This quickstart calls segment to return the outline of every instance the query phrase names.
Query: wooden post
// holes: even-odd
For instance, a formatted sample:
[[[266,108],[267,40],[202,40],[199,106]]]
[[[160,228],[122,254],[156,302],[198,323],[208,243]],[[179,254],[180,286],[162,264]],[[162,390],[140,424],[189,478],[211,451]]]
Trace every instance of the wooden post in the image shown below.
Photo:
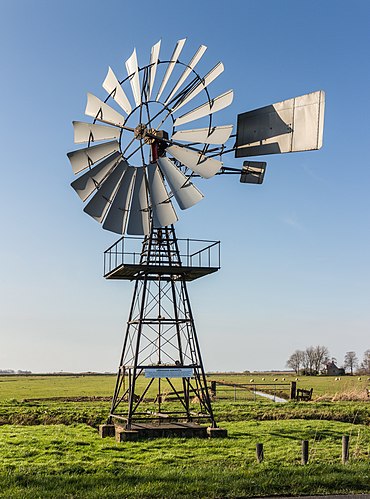
[[[302,440],[302,459],[301,461],[303,465],[306,465],[308,463],[309,453],[309,444],[308,440]]]
[[[290,398],[291,400],[295,400],[296,398],[296,385],[297,385],[296,381],[292,381],[291,383]]]
[[[217,396],[216,395],[217,387],[216,389],[217,384],[216,381],[212,380],[211,383],[211,392],[213,396]]]
[[[236,402],[236,385],[234,385],[234,402]]]
[[[256,446],[256,458],[258,463],[260,463],[262,462],[264,458],[263,443],[257,443]]]
[[[344,464],[348,462],[349,458],[349,436],[347,435],[343,435],[342,438],[342,463]]]

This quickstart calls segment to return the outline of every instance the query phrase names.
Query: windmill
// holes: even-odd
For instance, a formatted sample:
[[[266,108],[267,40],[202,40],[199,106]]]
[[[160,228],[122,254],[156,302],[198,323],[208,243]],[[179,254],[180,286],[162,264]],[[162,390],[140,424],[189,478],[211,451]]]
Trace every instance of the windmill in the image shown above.
[[[183,62],[182,55],[186,39],[178,40],[170,58],[160,58],[160,41],[152,47],[148,65],[139,66],[135,49],[126,62],[127,76],[120,80],[110,67],[102,85],[106,96],[102,99],[89,92],[85,113],[92,118],[92,122],[73,122],[75,142],[86,146],[67,154],[74,173],[80,176],[70,184],[85,204],[84,211],[108,230],[121,235],[120,239],[105,252],[105,278],[134,281],[134,289],[106,432],[119,428],[119,438],[125,440],[139,436],[173,435],[223,435],[215,420],[186,283],[219,270],[219,241],[182,240],[177,238],[174,226],[178,219],[178,210],[188,210],[204,198],[196,184],[197,177],[208,179],[216,175],[239,175],[241,183],[262,184],[267,162],[247,160],[238,168],[225,165],[223,159],[226,154],[234,152],[236,158],[319,149],[322,145],[324,106],[324,92],[319,91],[239,114],[235,134],[232,124],[215,124],[219,112],[232,103],[234,91],[228,90],[212,98],[208,88],[225,70],[220,61],[202,77],[196,70],[207,48],[202,44],[188,62]],[[141,250],[131,250],[130,245],[141,241]]]

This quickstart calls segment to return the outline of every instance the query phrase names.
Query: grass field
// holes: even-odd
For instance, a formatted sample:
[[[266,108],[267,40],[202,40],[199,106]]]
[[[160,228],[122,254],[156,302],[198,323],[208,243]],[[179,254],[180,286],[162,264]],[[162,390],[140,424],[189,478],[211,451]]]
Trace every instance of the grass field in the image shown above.
[[[115,382],[114,376],[71,376],[0,376],[0,497],[21,499],[48,498],[216,498],[249,496],[370,492],[370,401],[309,402],[278,404],[264,399],[235,401],[231,398],[217,397],[214,402],[214,409],[221,426],[228,429],[229,438],[221,440],[177,439],[166,439],[118,444],[111,438],[99,439],[97,425],[105,420],[109,410],[109,401]],[[365,390],[369,385],[368,380],[346,377],[336,382],[334,378],[311,377],[298,380],[298,387],[313,388],[319,397],[325,394],[333,396],[344,391]],[[258,374],[245,375],[213,374],[210,378],[234,383],[263,382],[280,383],[296,377],[272,373]],[[343,434],[350,434],[350,461],[345,465],[341,464],[341,439]],[[301,442],[308,438],[310,446],[310,460],[307,466],[300,465]],[[264,443],[265,459],[261,465],[256,463],[255,446],[258,441]]]
[[[0,375],[0,401],[12,399],[20,400],[59,397],[110,397],[113,393],[115,382],[115,375],[39,375],[23,376]],[[313,388],[314,399],[325,395],[331,397],[344,392],[356,392],[365,394],[366,389],[370,387],[370,378],[366,376],[345,376],[336,381],[336,377],[325,376],[309,376],[305,377],[298,377],[297,387],[305,389]],[[221,373],[217,374],[213,373],[207,376],[209,381],[218,380],[233,383],[267,384],[280,386],[297,380],[297,376],[286,373],[253,373],[243,374]]]

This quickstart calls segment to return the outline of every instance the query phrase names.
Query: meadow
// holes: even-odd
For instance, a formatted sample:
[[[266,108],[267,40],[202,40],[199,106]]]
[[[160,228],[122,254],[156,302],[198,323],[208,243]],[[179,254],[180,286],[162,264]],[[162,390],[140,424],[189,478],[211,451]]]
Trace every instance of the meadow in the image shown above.
[[[234,400],[233,390],[228,394],[220,391],[214,402],[214,409],[220,425],[228,430],[229,438],[220,440],[184,439],[165,439],[119,444],[112,438],[100,439],[96,427],[107,418],[109,403],[116,377],[107,375],[96,376],[88,375],[41,376],[0,376],[0,497],[25,499],[32,498],[205,498],[246,497],[280,494],[293,495],[337,493],[370,493],[370,399],[352,401],[340,400],[339,393],[365,391],[369,386],[368,378],[346,377],[338,381],[328,377],[312,377],[299,379],[297,387],[312,388],[317,399],[311,402],[290,402],[280,404],[260,398]],[[278,384],[296,378],[282,373],[224,374],[212,374],[209,378],[235,383],[264,382]],[[350,435],[350,458],[346,465],[341,464],[341,439],[344,434]],[[302,439],[310,440],[309,465],[300,465]],[[263,463],[256,463],[255,448],[257,442],[264,443],[265,457]]]

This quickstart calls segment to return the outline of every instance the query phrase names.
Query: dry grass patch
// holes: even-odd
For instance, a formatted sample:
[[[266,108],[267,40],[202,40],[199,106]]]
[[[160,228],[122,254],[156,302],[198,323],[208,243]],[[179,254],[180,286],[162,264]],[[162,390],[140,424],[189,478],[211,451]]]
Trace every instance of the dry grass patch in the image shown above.
[[[334,394],[325,394],[315,398],[315,401],[320,402],[325,402],[348,401],[356,401],[369,402],[370,404],[369,391],[366,389],[357,389],[353,388],[345,391],[337,392],[333,395]]]

